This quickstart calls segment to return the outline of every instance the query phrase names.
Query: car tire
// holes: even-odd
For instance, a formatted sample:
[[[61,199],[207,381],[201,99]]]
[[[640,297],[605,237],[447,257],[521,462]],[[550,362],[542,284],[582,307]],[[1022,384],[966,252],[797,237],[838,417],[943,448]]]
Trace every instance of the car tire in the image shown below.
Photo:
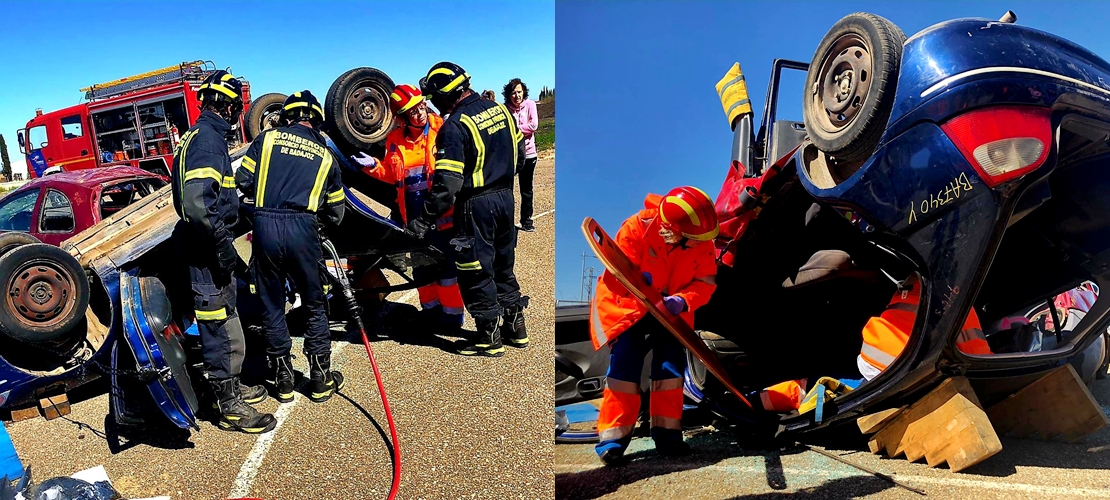
[[[277,126],[277,117],[287,96],[280,93],[268,93],[254,100],[251,104],[246,117],[246,125],[247,139],[252,140],[260,135],[263,131]]]
[[[7,232],[0,235],[0,257],[17,248],[24,245],[42,243],[36,237],[24,232]]]
[[[389,101],[394,85],[390,77],[378,69],[366,67],[349,70],[336,79],[330,87],[325,100],[325,120],[324,129],[344,154],[350,154],[354,151],[373,151],[374,147],[383,141],[393,126],[393,117],[389,107]]]
[[[815,54],[807,74],[803,106],[805,127],[811,140],[822,151],[840,163],[860,162],[871,156],[885,128],[893,106],[905,35],[895,24],[879,16],[866,13],[852,13],[838,21],[823,38]]]
[[[90,285],[85,273],[75,258],[60,248],[52,245],[38,243],[19,246],[0,258],[0,284],[3,288],[4,299],[0,301],[0,334],[17,342],[34,344],[55,343],[66,339],[85,317],[90,295]]]
[[[1096,372],[1095,378],[1100,380],[1106,378],[1110,369],[1110,333],[1104,333],[1102,335],[1105,348],[1102,362],[1099,368]]]

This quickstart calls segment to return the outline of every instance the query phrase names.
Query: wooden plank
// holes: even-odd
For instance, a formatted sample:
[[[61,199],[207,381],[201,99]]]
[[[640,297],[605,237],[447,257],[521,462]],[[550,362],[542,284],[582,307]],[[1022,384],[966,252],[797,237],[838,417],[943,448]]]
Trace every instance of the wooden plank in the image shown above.
[[[996,430],[1003,435],[1009,434],[1018,437],[1027,437],[1035,434],[1045,440],[1061,437],[1068,442],[1074,442],[1110,424],[1110,420],[1071,365],[1067,364],[1052,371],[989,409],[987,413]]]
[[[40,416],[39,408],[35,406],[12,410],[11,413],[11,418],[13,422],[17,422],[36,418]]]
[[[907,408],[905,406],[897,408],[892,408],[861,417],[857,420],[857,424],[862,434],[871,434],[878,431],[895,417],[903,412]]]
[[[892,458],[899,456],[904,452],[903,438],[910,424],[923,418],[939,408],[955,395],[961,394],[976,406],[981,406],[970,385],[965,377],[954,377],[945,380],[935,389],[909,407],[874,435],[869,444],[873,454],[881,450],[888,456]]]
[[[52,420],[61,416],[68,415],[71,411],[67,395],[64,393],[62,394],[39,399],[39,406],[42,410],[43,414],[47,420]]]
[[[983,461],[1002,450],[1002,445],[991,423],[966,379],[962,377],[955,377],[947,380],[924,397],[907,408],[875,414],[869,423],[879,422],[885,416],[886,423],[868,444],[873,453],[884,452],[892,458],[904,453],[908,461],[916,461],[924,457],[931,468],[946,462],[952,471],[958,472]]]

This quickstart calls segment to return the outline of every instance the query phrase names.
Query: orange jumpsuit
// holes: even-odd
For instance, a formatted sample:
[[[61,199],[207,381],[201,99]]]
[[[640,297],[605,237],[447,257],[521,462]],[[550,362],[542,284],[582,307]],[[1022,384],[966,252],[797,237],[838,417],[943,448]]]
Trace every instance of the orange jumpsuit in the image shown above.
[[[372,177],[396,186],[398,212],[393,219],[403,224],[407,223],[410,215],[422,209],[422,204],[428,197],[432,175],[434,171],[434,151],[437,133],[444,122],[443,118],[429,112],[428,121],[422,133],[413,137],[409,136],[410,127],[403,126],[391,131],[386,138],[384,158],[373,167],[364,168],[363,172]],[[448,268],[440,278],[431,284],[418,288],[419,298],[423,309],[428,310],[438,306],[447,314],[461,321],[464,310],[464,305],[454,272],[454,266],[445,266]],[[437,220],[437,233],[433,238],[433,243],[451,257],[449,241],[453,226],[452,211],[450,210]]]
[[[897,291],[880,317],[872,317],[863,328],[863,342],[859,359],[860,370],[866,380],[870,380],[894,361],[906,346],[913,328],[920,299],[920,287],[915,277],[905,283],[908,288],[905,292]],[[789,412],[797,409],[805,395],[806,379],[789,381],[774,385],[762,391],[760,395],[765,409],[778,412]],[[992,354],[984,335],[976,312],[972,307],[962,327],[956,346],[962,353],[974,355],[988,355]]]
[[[600,278],[591,308],[590,322],[591,336],[596,349],[610,343],[613,347],[598,423],[601,442],[598,446],[599,455],[604,446],[626,447],[638,419],[641,401],[640,379],[644,357],[650,348],[653,352],[652,381],[650,404],[652,435],[659,441],[656,431],[660,429],[671,431],[681,439],[682,393],[685,354],[681,344],[652,317],[644,318],[650,313],[607,270]],[[652,287],[663,294],[682,297],[687,307],[680,317],[689,324],[693,324],[694,311],[706,304],[715,289],[714,278],[716,271],[714,244],[687,240],[685,246],[667,244],[659,234],[660,223],[657,217],[660,196],[650,194],[645,201],[646,209],[626,220],[617,234],[614,241],[639,271],[651,275]]]

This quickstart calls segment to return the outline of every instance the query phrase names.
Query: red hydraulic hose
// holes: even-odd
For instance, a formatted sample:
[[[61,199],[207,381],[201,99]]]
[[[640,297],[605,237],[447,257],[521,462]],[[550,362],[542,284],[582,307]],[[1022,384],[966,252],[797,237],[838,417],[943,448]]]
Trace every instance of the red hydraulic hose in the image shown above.
[[[390,432],[392,444],[393,468],[392,485],[387,499],[392,500],[396,498],[400,484],[401,472],[401,453],[397,431],[380,372],[361,318],[360,308],[356,299],[345,270],[341,264],[339,255],[333,244],[328,239],[323,239],[322,246],[331,257],[335,268],[335,278],[341,288],[351,316],[359,330],[376,380]]]
[[[369,342],[368,337],[360,321],[358,321],[363,343],[365,347],[375,376],[391,436],[393,455],[393,469],[392,486],[388,498],[390,500],[395,499],[399,489],[401,473],[401,454],[398,437],[395,424],[377,363]]]

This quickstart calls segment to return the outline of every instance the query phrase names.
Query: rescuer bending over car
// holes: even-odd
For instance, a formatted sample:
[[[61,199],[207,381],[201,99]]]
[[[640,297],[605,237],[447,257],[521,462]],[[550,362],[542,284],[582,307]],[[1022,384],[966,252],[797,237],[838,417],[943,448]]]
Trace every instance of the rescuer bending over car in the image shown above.
[[[430,186],[435,169],[435,147],[437,136],[444,123],[443,118],[428,111],[424,96],[418,88],[408,83],[394,87],[390,97],[390,107],[399,126],[389,133],[385,141],[385,155],[380,161],[364,152],[352,157],[366,175],[395,186],[397,190],[396,202],[398,209],[391,214],[391,219],[404,226],[424,209],[424,205],[429,198]],[[418,289],[419,299],[424,312],[444,325],[456,329],[462,326],[464,305],[454,265],[445,268],[435,281]],[[431,233],[428,241],[452,260],[454,253],[448,243],[454,234],[453,206],[436,219],[435,230]],[[420,282],[425,278],[414,276]]]
[[[183,137],[174,159],[174,174],[172,180],[174,208],[181,219],[176,225],[173,236],[180,260],[188,266],[196,320],[202,343],[204,372],[218,401],[218,426],[222,429],[252,433],[267,432],[275,429],[276,421],[272,415],[259,413],[250,404],[265,400],[266,392],[262,386],[242,386],[239,381],[245,353],[244,333],[236,310],[236,285],[233,273],[239,258],[233,244],[234,235],[232,229],[238,221],[239,202],[225,136],[242,111],[242,84],[228,72],[220,70],[209,75],[197,91],[197,98],[201,102],[202,112],[196,123]]]
[[[262,303],[262,322],[267,341],[267,356],[275,371],[276,399],[283,403],[293,401],[293,373],[291,361],[291,340],[285,317],[285,285],[287,277],[294,283],[308,315],[304,346],[310,369],[309,399],[315,402],[324,402],[345,385],[341,372],[331,370],[330,332],[325,310],[325,294],[320,265],[323,257],[320,239],[321,223],[337,227],[344,215],[344,194],[338,167],[317,129],[324,120],[324,113],[318,100],[308,90],[291,94],[283,105],[280,116],[282,126],[265,132],[254,140],[235,175],[235,183],[246,198],[255,200],[252,251],[257,292]]]
[[[611,344],[610,362],[597,425],[600,440],[595,449],[603,462],[612,465],[621,462],[638,420],[641,400],[640,382],[643,362],[648,351],[652,352],[650,408],[652,437],[660,454],[665,456],[687,454],[690,448],[682,439],[683,380],[686,364],[685,349],[610,272],[605,271],[599,281],[591,308],[590,331],[595,349]],[[646,282],[663,295],[665,309],[693,326],[694,312],[707,303],[715,288],[716,265],[713,241],[719,230],[713,199],[697,188],[680,186],[664,196],[647,195],[644,210],[626,220],[616,235],[615,242],[635,267],[641,271]]]

